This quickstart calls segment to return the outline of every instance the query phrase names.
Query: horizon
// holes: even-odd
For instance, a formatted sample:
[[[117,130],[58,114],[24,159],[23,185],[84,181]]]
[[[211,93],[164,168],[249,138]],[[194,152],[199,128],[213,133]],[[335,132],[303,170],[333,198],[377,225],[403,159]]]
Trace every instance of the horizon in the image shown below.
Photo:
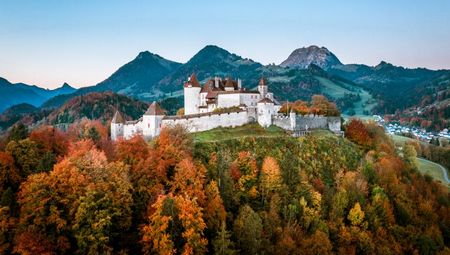
[[[279,64],[298,48],[314,45],[328,48],[343,64],[362,64],[373,66],[385,61],[394,65],[409,68],[450,69],[450,36],[448,32],[450,3],[446,1],[436,1],[432,4],[405,0],[395,2],[381,1],[374,3],[362,3],[355,1],[336,3],[329,1],[298,3],[294,1],[285,1],[281,4],[273,4],[268,1],[258,1],[215,3],[200,1],[193,3],[166,1],[125,3],[111,0],[107,5],[100,1],[67,1],[62,4],[53,0],[21,4],[16,1],[3,2],[4,8],[0,9],[0,23],[7,25],[0,27],[0,76],[13,83],[24,83],[50,89],[60,87],[65,82],[76,88],[94,85],[104,80],[124,64],[134,59],[140,52],[147,51],[176,62],[185,63],[201,49],[207,45],[215,45],[244,58],[248,58],[265,65],[273,63]]]

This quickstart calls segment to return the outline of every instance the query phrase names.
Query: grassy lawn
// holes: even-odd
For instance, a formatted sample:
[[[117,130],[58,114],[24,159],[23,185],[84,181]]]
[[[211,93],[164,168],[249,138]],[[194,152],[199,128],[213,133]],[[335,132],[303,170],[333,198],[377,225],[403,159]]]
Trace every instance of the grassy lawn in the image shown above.
[[[271,126],[265,129],[256,123],[252,124],[248,124],[243,126],[232,128],[217,128],[210,130],[202,132],[194,133],[193,134],[194,141],[198,142],[213,141],[224,140],[242,137],[259,137],[261,136],[266,137],[271,136],[269,137],[276,136],[289,136],[283,129],[276,126]]]
[[[418,169],[422,174],[426,174],[430,175],[433,179],[437,180],[444,184],[445,185],[446,183],[449,188],[450,186],[450,184],[446,182],[446,180],[444,178],[443,173],[439,166],[428,161],[420,158],[418,158]]]
[[[419,140],[410,138],[408,137],[397,135],[391,135],[392,140],[393,138],[394,143],[397,147],[400,146],[404,146],[405,143],[411,141],[417,141],[421,144],[428,144],[424,142]]]
[[[450,184],[449,182],[448,184],[443,175],[442,169],[436,164],[434,164],[431,162],[427,160],[420,158],[417,159],[418,165],[418,170],[423,174],[428,174],[434,179],[439,181],[450,188]],[[391,137],[397,147],[402,146],[404,146],[405,143],[409,141],[419,141],[420,143],[424,143],[424,142],[410,138],[398,135],[391,135]]]
[[[359,94],[362,99],[354,103],[354,108],[356,115],[363,115],[364,111],[370,112],[376,104],[371,95],[365,90],[359,87],[356,87],[353,85],[341,82],[339,83],[333,82],[324,78],[315,76],[315,77],[321,84],[325,88],[322,92],[327,94],[335,98],[341,98],[345,96],[345,94]],[[346,88],[355,88],[355,91],[351,91]]]
[[[342,98],[347,93],[352,93],[352,91],[340,86],[333,82],[324,78],[315,76],[315,77],[325,88],[324,92],[331,96],[335,98]]]
[[[414,139],[408,137],[397,135],[391,135],[392,139],[393,139],[394,143],[399,144],[403,144],[409,141],[414,141]]]
[[[376,105],[376,103],[372,96],[366,90],[360,89],[359,92],[359,94],[361,98],[361,100],[357,102],[355,102],[354,107],[354,108],[356,115],[363,115],[364,111],[366,111],[370,112]]]

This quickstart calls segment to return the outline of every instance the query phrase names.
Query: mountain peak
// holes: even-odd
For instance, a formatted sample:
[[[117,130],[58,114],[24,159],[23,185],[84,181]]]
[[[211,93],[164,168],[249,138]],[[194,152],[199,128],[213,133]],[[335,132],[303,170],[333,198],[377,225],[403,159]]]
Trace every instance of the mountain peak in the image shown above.
[[[215,45],[207,45],[199,51],[196,55],[202,54],[213,55],[232,55],[231,53],[224,49]]]
[[[314,45],[310,45],[312,46],[299,48],[293,51],[286,60],[281,63],[280,66],[285,67],[297,68],[301,69],[305,69],[309,67],[309,65],[313,64],[318,66],[323,69],[326,70],[333,66],[338,65],[343,65],[336,56],[325,47],[321,47]]]
[[[148,51],[143,51],[141,52],[140,52],[136,58],[137,59],[153,58],[158,55],[152,53]]]
[[[231,61],[231,62],[241,58],[240,57],[236,55],[231,53],[226,50],[215,45],[208,45],[203,48],[188,61],[192,63],[203,62]]]
[[[385,61],[381,61],[376,67],[389,66],[394,66],[392,64]]]
[[[59,88],[67,88],[65,89],[70,88],[74,88],[71,86],[66,82],[64,82],[62,86]]]

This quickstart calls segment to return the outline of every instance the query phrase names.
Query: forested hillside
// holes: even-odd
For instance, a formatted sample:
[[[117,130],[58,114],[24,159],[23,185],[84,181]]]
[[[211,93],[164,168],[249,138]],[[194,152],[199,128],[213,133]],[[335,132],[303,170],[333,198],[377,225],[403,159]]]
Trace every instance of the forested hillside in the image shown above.
[[[46,125],[29,133],[25,126],[16,126],[0,144],[0,254],[253,254],[429,254],[449,252],[450,234],[450,200],[447,188],[417,171],[414,146],[407,145],[401,154],[397,153],[393,143],[378,126],[354,120],[346,127],[346,139],[323,131],[300,138],[285,136],[255,136],[218,140],[194,140],[182,128],[164,129],[159,137],[148,142],[139,137],[128,140],[110,141],[107,128],[99,122],[85,120],[62,132]]]

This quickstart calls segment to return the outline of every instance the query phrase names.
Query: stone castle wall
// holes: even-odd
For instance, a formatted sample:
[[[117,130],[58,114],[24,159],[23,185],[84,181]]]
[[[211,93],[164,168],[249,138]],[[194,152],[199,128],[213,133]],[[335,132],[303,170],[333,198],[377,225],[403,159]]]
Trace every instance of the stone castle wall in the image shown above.
[[[212,113],[198,114],[190,116],[186,116],[166,117],[162,120],[162,127],[168,127],[178,125],[184,126],[189,132],[199,132],[208,130],[219,127],[232,127],[241,126],[248,123],[252,121],[252,118],[249,118],[247,111],[239,111],[241,112],[236,112],[216,114]]]
[[[303,116],[299,115],[295,116],[295,126],[294,130],[292,130],[291,121],[291,117],[284,115],[274,115],[272,119],[272,124],[287,130],[296,131],[302,130],[321,129],[328,129],[333,132],[339,133],[341,128],[341,121],[340,117],[331,117],[312,115],[307,115]]]
[[[274,115],[272,119],[272,124],[276,126],[280,127],[286,130],[290,130],[292,131],[291,123],[291,119],[290,116],[282,115]]]
[[[297,116],[296,119],[296,125],[295,129],[298,130],[322,129],[328,129],[331,131],[336,133],[341,131],[340,130],[341,126],[341,122],[340,117],[330,117],[313,115],[308,115],[304,116]]]

